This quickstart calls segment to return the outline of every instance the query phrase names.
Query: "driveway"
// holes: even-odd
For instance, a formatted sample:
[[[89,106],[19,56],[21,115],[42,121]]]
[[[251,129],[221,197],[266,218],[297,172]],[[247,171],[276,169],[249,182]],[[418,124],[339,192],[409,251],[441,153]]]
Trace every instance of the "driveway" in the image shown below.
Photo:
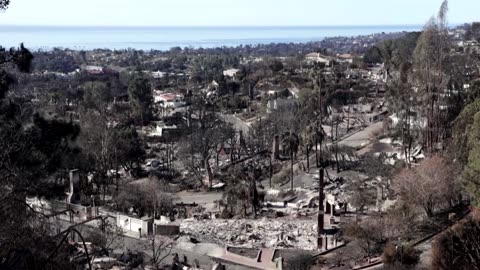
[[[176,198],[177,197],[176,201],[190,204],[195,203],[200,204],[204,204],[213,203],[214,201],[222,199],[223,193],[221,192],[193,192],[183,191],[181,192],[175,193]]]

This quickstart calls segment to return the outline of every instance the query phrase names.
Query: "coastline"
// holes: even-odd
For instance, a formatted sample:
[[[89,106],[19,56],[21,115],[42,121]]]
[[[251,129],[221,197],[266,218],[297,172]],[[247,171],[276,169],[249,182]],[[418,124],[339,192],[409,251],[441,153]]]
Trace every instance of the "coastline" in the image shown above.
[[[419,31],[422,27],[418,25],[376,26],[217,26],[213,27],[205,26],[164,26],[160,27],[144,26],[123,27],[113,26],[10,26],[0,25],[0,31],[1,45],[8,48],[13,46],[17,46],[22,42],[33,51],[49,51],[55,48],[77,50],[93,50],[97,49],[116,50],[132,49],[140,51],[148,51],[152,50],[167,51],[171,48],[176,47],[197,49],[201,48],[208,49],[225,47],[234,48],[241,46],[252,46],[274,44],[302,44],[319,42],[328,38],[344,38],[361,37],[373,35]]]

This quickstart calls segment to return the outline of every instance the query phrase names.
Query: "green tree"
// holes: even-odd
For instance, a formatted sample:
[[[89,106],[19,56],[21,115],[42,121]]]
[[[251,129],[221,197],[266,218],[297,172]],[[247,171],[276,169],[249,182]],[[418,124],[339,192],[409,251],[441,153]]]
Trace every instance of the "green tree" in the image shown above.
[[[144,143],[137,132],[134,126],[127,123],[122,123],[117,125],[114,130],[116,139],[114,143],[115,151],[116,164],[121,166],[127,171],[131,171],[136,172],[140,169],[140,165],[144,162],[146,154],[145,150]]]
[[[83,99],[82,106],[86,109],[93,109],[101,112],[105,114],[107,113],[108,107],[109,102],[113,101],[113,96],[110,89],[106,83],[100,82],[88,82],[81,86],[83,90]]]
[[[453,134],[453,142],[448,149],[451,162],[457,167],[464,171],[463,172],[460,177],[466,190],[471,194],[473,203],[478,207],[480,199],[480,184],[478,176],[478,172],[480,169],[479,160],[480,162],[480,143],[477,141],[480,136],[480,99],[476,99],[474,102],[466,106],[456,119],[454,123]]]
[[[128,87],[128,91],[130,100],[130,104],[132,111],[132,115],[135,120],[137,124],[146,125],[151,121],[152,117],[152,105],[153,101],[152,90],[149,80],[141,75],[137,74],[130,82]]]
[[[452,159],[459,163],[461,167],[467,165],[470,148],[472,146],[471,142],[469,145],[469,134],[475,121],[475,117],[480,110],[480,99],[476,99],[475,101],[465,107],[463,110],[454,121],[453,136],[453,142],[451,145],[450,150]]]
[[[260,204],[259,195],[257,189],[257,181],[260,175],[255,168],[253,164],[250,163],[242,168],[235,166],[230,169],[227,173],[226,182],[227,186],[223,194],[223,198],[226,203],[225,211],[228,211],[229,216],[233,216],[239,213],[239,210],[243,210],[243,215],[246,216],[248,215],[247,209],[251,206],[251,212],[254,217],[256,217]]]
[[[47,269],[69,269],[73,266],[67,262],[70,261],[61,255],[53,260],[47,260],[48,255],[55,247],[55,240],[50,237],[50,229],[44,216],[27,205],[26,196],[47,197],[55,197],[64,196],[65,187],[62,182],[57,182],[53,176],[64,166],[62,160],[70,149],[70,145],[78,133],[78,129],[73,124],[60,121],[43,119],[30,105],[6,96],[9,86],[14,81],[9,74],[14,69],[1,69],[0,74],[0,187],[0,217],[2,221],[0,225],[0,269],[37,269],[42,266]],[[32,54],[21,45],[18,49],[13,48],[10,50],[0,49],[0,67],[5,68],[10,68],[14,67],[23,72],[29,72],[32,58]],[[8,5],[9,1],[0,1],[0,7],[4,8]]]
[[[465,168],[463,177],[467,191],[472,195],[474,203],[477,207],[480,206],[480,112],[476,112],[473,123],[468,130],[468,148],[470,149],[468,152],[468,162]]]
[[[382,63],[383,59],[381,50],[376,46],[373,46],[368,49],[363,58],[363,61],[368,64],[375,64]]]

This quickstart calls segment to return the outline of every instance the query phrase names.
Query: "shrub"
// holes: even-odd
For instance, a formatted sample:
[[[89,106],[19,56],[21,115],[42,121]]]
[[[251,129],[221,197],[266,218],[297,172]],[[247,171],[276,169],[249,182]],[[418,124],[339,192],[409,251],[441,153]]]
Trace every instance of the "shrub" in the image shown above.
[[[437,270],[441,270],[454,269],[459,270],[476,269],[480,269],[480,221],[476,217],[461,221],[461,222],[439,235],[432,244],[433,251],[432,258],[432,269]]]
[[[285,269],[288,270],[307,270],[311,268],[314,264],[315,263],[315,259],[311,256],[309,255],[304,254],[300,255],[294,257],[296,258],[291,259],[286,262]]]
[[[414,269],[415,265],[419,262],[419,256],[420,252],[411,246],[404,246],[402,245],[398,246],[391,242],[386,244],[384,251],[382,255],[382,260],[385,265],[387,269]]]
[[[289,169],[283,169],[277,174],[272,177],[272,180],[274,184],[280,185],[284,184],[289,181],[290,177],[290,173]]]
[[[384,245],[386,241],[385,232],[385,221],[381,218],[371,217],[359,222],[356,222],[348,225],[345,229],[345,233],[346,237],[355,240],[356,245],[362,249],[367,257],[369,257],[375,254],[379,254],[383,245]]]

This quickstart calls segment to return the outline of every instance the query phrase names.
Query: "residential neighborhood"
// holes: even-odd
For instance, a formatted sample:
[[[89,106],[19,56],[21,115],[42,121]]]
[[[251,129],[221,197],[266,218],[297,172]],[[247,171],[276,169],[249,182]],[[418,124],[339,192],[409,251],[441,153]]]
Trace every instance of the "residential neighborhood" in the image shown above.
[[[363,269],[478,269],[479,249],[480,95],[480,23],[448,24],[448,1],[442,2],[438,13],[416,30],[381,31],[365,34],[324,37],[303,42],[279,39],[267,42],[253,35],[289,31],[313,31],[314,27],[261,27],[257,29],[237,27],[194,28],[189,37],[193,40],[205,30],[198,46],[173,46],[169,49],[115,48],[121,37],[133,29],[85,26],[86,37],[110,37],[111,47],[91,49],[68,48],[30,49],[27,44],[0,51],[0,209],[0,269],[264,269],[268,270]],[[161,28],[135,28],[139,46],[146,46],[139,40],[152,31],[165,31],[173,36],[187,30],[181,27]],[[15,11],[14,1],[0,1],[3,12]],[[206,37],[217,30],[226,36],[221,41]],[[239,35],[242,43],[231,45],[231,35]],[[364,27],[341,28],[337,31],[363,31]]]

